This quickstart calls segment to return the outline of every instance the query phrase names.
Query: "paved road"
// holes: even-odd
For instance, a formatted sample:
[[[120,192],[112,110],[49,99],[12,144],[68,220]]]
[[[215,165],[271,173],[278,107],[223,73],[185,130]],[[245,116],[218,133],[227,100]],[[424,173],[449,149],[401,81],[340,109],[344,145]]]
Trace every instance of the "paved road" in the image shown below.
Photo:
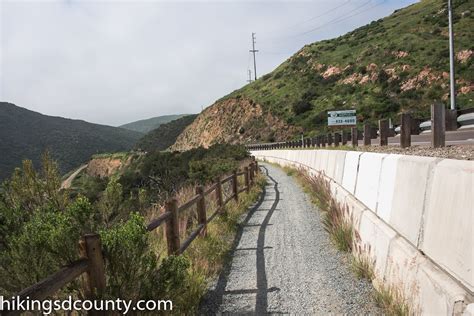
[[[72,182],[79,173],[89,165],[86,164],[79,167],[79,168],[66,179],[62,182],[61,187],[61,189],[67,189],[71,187],[72,183]]]
[[[474,145],[474,129],[465,129],[467,130],[450,131],[446,132],[446,145]],[[419,135],[412,135],[411,140],[413,145],[422,145],[431,146],[431,133],[424,133]],[[398,136],[396,137],[389,137],[388,140],[389,144],[395,145],[400,143],[400,137]],[[372,139],[372,145],[376,145],[379,144],[379,139]],[[363,145],[363,141],[361,139],[358,144]]]
[[[263,172],[268,172],[268,183],[262,196],[243,221],[242,227],[235,241],[232,260],[226,267],[202,304],[201,314],[245,313],[262,315],[268,313],[315,314],[376,314],[380,312],[375,306],[370,294],[371,286],[366,282],[355,278],[348,265],[348,255],[337,251],[331,243],[321,224],[319,213],[295,181],[279,168],[263,163]]]

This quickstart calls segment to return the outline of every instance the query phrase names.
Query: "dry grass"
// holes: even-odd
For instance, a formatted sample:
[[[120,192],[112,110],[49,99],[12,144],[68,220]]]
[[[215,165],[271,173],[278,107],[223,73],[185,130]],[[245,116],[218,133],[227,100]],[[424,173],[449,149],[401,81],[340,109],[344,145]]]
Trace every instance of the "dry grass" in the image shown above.
[[[187,306],[180,306],[179,311],[185,314],[192,314],[196,312],[201,298],[207,291],[208,281],[219,274],[231,248],[241,217],[257,199],[266,183],[266,177],[259,173],[255,179],[256,183],[251,189],[249,193],[243,192],[239,195],[239,202],[232,200],[225,206],[225,210],[207,225],[207,233],[205,237],[197,237],[183,254],[190,261],[189,276],[186,290],[180,297],[179,302],[185,302]],[[197,227],[197,220],[196,207],[191,207],[180,215],[180,237],[183,242]],[[166,257],[166,238],[164,234],[164,225],[154,231],[151,240],[155,252],[162,258]],[[176,196],[181,205],[194,196],[195,190],[192,186],[181,189]],[[214,192],[206,197],[207,217],[211,216],[217,209]],[[147,218],[151,219],[160,214],[164,208],[156,204],[148,213]],[[223,195],[228,196],[232,195],[230,186],[223,186]]]
[[[356,276],[374,282],[375,278],[375,274],[374,269],[375,263],[371,256],[371,250],[370,245],[361,246],[361,240],[358,233],[353,227],[353,223],[349,213],[348,208],[343,206],[332,197],[330,187],[330,183],[325,179],[323,175],[311,176],[305,171],[287,167],[283,167],[284,171],[289,175],[295,176],[298,182],[306,193],[310,196],[313,203],[317,205],[322,214],[322,222],[326,230],[330,235],[336,247],[342,251],[346,251],[351,253],[351,267]],[[374,287],[374,299],[377,305],[382,308],[387,315],[393,315],[402,316],[410,314],[410,310],[401,290],[396,288],[382,284]]]
[[[310,195],[312,202],[319,206],[318,207],[322,216],[322,223],[325,229],[329,234],[332,240],[338,249],[342,251],[349,252],[352,250],[353,242],[353,226],[348,211],[348,209],[333,199],[331,195],[330,185],[323,175],[311,176],[306,171],[293,169],[298,181],[306,193]],[[286,167],[285,170],[288,174],[291,168]]]
[[[374,299],[376,303],[379,307],[383,308],[387,315],[401,316],[405,316],[410,315],[410,310],[406,301],[403,297],[402,291],[394,287],[390,287],[384,284],[381,284],[375,287],[374,295]]]

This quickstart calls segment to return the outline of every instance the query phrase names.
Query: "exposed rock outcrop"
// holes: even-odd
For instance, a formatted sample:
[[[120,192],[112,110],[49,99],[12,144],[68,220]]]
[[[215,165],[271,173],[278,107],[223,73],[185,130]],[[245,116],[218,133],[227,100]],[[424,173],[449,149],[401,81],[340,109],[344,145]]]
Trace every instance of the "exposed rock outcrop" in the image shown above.
[[[243,98],[233,98],[220,101],[205,109],[181,134],[171,149],[181,151],[201,146],[208,147],[217,143],[229,143],[233,144],[242,143],[249,143],[257,141],[272,141],[276,139],[284,139],[297,133],[299,129],[295,127],[291,127],[282,120],[263,110],[261,106],[251,100]]]

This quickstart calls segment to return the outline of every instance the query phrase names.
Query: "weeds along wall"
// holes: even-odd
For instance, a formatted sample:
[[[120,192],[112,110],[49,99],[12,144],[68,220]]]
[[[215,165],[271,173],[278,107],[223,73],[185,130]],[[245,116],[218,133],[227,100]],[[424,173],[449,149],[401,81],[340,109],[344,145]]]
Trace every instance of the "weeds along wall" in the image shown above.
[[[304,169],[311,174],[322,173],[330,181],[333,197],[349,209],[354,228],[360,236],[360,242],[370,249],[369,257],[375,264],[375,282],[382,282],[401,291],[415,312],[447,315],[464,313],[474,313],[474,274],[473,263],[474,234],[473,230],[474,194],[474,162],[426,157],[330,150],[265,150],[251,152],[257,159],[292,167]]]

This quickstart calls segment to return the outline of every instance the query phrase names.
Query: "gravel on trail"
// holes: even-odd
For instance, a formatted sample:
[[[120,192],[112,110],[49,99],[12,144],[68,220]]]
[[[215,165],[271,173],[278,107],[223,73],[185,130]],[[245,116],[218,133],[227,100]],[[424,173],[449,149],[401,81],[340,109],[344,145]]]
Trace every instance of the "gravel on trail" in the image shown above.
[[[350,255],[336,250],[322,224],[318,211],[293,178],[277,167],[262,163],[262,171],[268,175],[268,183],[258,202],[253,206],[241,224],[241,228],[235,239],[232,257],[201,303],[200,314],[255,314],[260,315],[270,313],[323,315],[328,314],[382,314],[381,310],[375,304],[371,294],[373,290],[371,284],[365,280],[357,279],[350,269]]]
[[[390,145],[388,146],[367,146],[357,147],[357,150],[362,151],[393,154],[412,155],[433,157],[440,158],[450,159],[465,160],[474,160],[474,145],[451,145],[444,147],[438,148],[434,148],[426,146],[414,145],[406,148],[402,148],[399,146]]]

